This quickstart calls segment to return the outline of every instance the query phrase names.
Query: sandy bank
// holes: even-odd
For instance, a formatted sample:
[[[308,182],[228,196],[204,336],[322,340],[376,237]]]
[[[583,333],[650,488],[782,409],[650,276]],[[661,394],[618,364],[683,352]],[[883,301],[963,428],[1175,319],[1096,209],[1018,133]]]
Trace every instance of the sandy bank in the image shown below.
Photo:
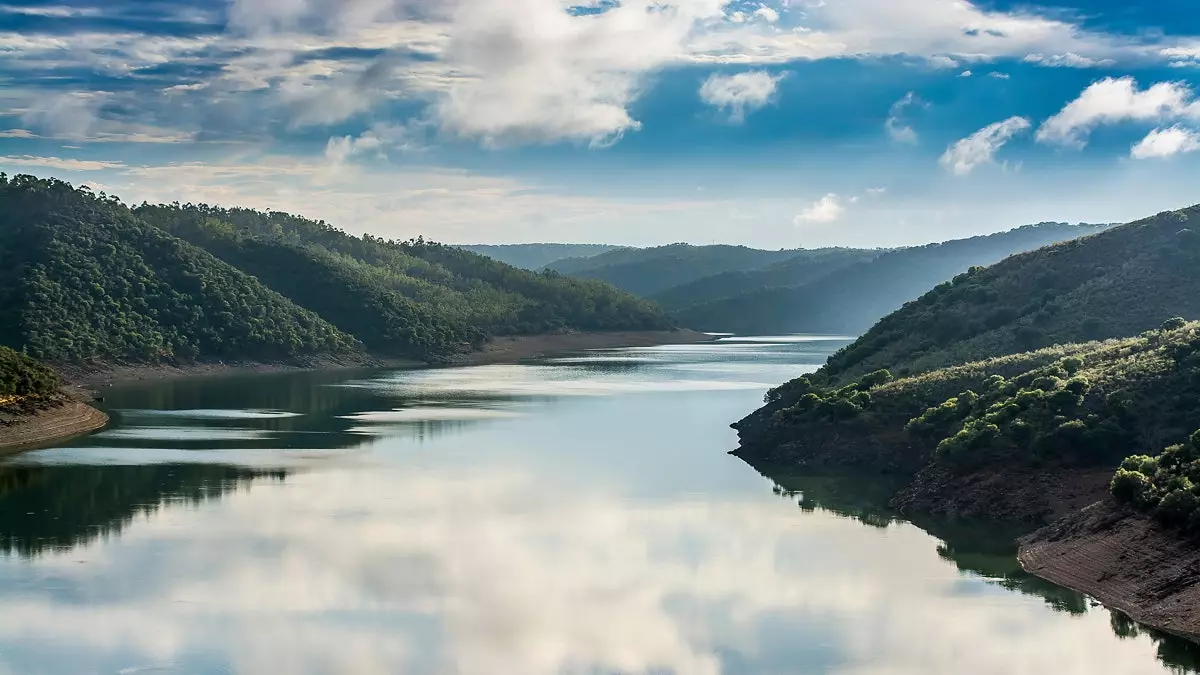
[[[219,375],[292,372],[311,370],[346,370],[372,368],[422,368],[430,365],[419,361],[372,355],[309,358],[298,362],[237,362],[227,361],[180,364],[107,364],[82,366],[68,365],[57,368],[77,395],[111,386],[142,382]],[[712,336],[689,330],[673,331],[635,331],[557,334],[495,338],[480,351],[460,355],[452,359],[450,365],[463,366],[513,362],[543,356],[596,349],[694,343],[712,340]]]
[[[671,344],[688,344],[712,341],[714,337],[707,334],[689,330],[671,331],[634,331],[583,333],[569,333],[495,338],[480,351],[457,356],[453,360],[453,365],[477,365],[515,362],[527,359],[589,350],[628,347],[644,347]]]
[[[1109,498],[1063,518],[1022,540],[1018,558],[1025,571],[1055,583],[1092,596],[1107,606],[1120,610],[1139,622],[1200,643],[1200,543],[1164,529],[1145,516],[1122,509]]]
[[[29,449],[85,434],[101,428],[107,424],[109,418],[103,413],[79,401],[67,400],[61,404],[19,415],[6,415],[0,428],[0,456]]]

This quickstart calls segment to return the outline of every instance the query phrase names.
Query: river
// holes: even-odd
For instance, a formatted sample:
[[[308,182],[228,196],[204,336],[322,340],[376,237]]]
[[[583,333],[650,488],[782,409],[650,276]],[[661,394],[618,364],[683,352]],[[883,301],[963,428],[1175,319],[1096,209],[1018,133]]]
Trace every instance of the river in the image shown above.
[[[105,432],[55,448],[19,455],[0,464],[0,675],[109,673],[430,675],[777,674],[900,675],[1129,675],[1197,672],[1194,647],[1138,627],[1077,594],[1022,575],[1009,540],[988,528],[913,526],[871,502],[879,487],[859,477],[764,476],[726,453],[737,444],[729,424],[755,408],[767,388],[816,368],[844,339],[788,336],[596,352],[523,364],[411,371],[308,373],[192,379],[108,389],[102,404],[115,420]]]

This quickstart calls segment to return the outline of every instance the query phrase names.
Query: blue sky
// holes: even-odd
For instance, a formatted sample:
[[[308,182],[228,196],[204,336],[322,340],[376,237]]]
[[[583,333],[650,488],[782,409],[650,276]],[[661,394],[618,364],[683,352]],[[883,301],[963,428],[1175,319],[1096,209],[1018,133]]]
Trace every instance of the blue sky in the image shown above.
[[[1178,1],[1067,0],[1040,5],[1004,0],[197,0],[0,0],[0,171],[56,176],[118,194],[128,202],[177,200],[274,208],[322,218],[350,231],[458,242],[595,241],[635,245],[726,242],[768,247],[916,244],[996,231],[1043,220],[1123,221],[1199,202],[1200,136],[1200,11]]]

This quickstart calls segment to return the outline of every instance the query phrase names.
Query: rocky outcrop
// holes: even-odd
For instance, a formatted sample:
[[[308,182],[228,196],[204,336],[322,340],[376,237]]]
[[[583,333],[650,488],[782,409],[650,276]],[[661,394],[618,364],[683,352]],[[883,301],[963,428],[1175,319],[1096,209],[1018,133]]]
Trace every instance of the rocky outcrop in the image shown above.
[[[1091,595],[1107,606],[1120,610],[1139,622],[1196,641],[1200,641],[1200,542],[1160,526],[1147,516],[1127,510],[1107,499],[1061,519],[1022,540],[1018,558],[1026,571],[1063,586]]]

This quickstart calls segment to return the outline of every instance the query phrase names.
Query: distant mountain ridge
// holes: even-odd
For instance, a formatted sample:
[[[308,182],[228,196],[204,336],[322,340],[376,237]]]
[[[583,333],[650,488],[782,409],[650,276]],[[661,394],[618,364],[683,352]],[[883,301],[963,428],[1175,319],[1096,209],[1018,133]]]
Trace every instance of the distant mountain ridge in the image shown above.
[[[551,263],[566,258],[585,258],[601,254],[621,247],[603,244],[535,243],[526,244],[477,244],[455,245],[455,247],[492,258],[516,267],[529,270],[539,271]]]
[[[866,330],[880,318],[937,285],[972,267],[993,264],[1013,254],[1102,231],[1110,225],[1039,223],[1000,233],[882,252],[856,263],[837,267],[828,273],[797,285],[766,287],[683,308],[675,314],[683,325],[702,330],[766,334],[805,332],[839,334],[857,334]]]

